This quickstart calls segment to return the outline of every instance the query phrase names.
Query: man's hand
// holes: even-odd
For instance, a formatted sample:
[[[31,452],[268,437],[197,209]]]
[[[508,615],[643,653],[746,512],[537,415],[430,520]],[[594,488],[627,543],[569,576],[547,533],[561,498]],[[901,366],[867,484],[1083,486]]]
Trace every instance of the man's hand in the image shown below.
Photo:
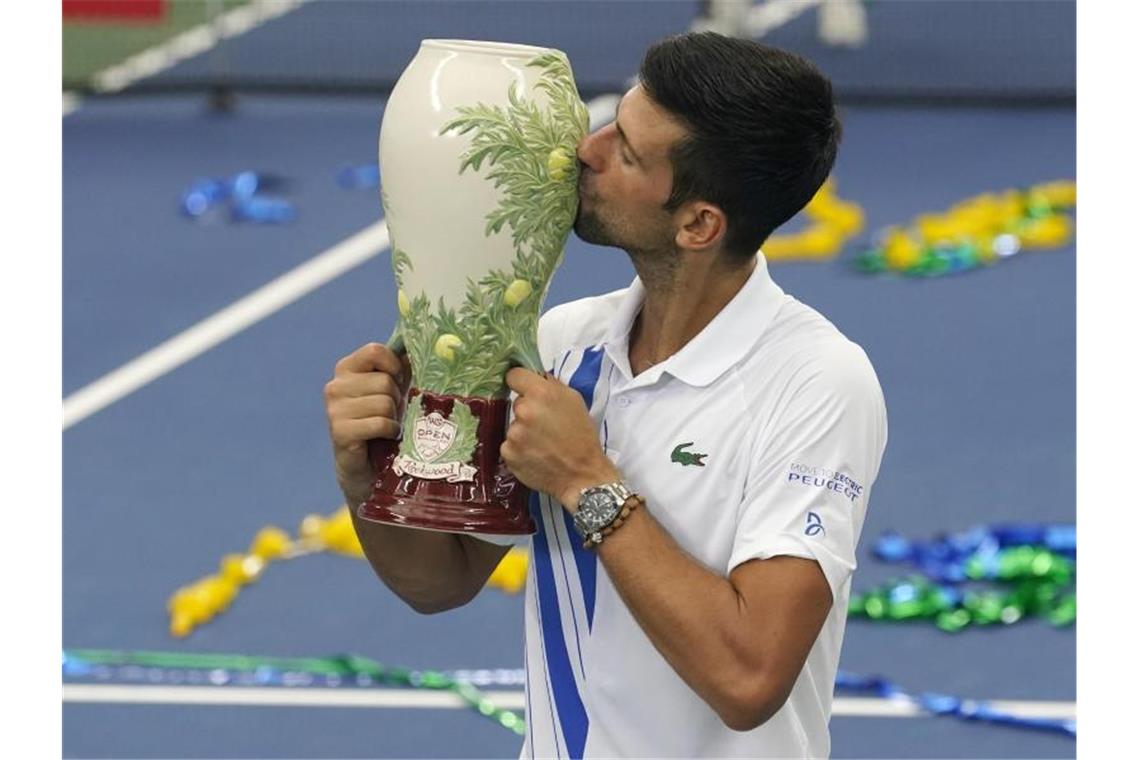
[[[369,497],[376,474],[368,457],[368,441],[375,438],[396,439],[399,435],[410,372],[406,357],[402,359],[381,343],[368,343],[341,360],[335,365],[334,376],[323,389],[338,482],[349,503],[360,503]]]
[[[580,489],[620,479],[620,473],[605,455],[599,443],[597,432],[580,395],[574,390],[555,378],[541,375],[523,368],[513,368],[506,375],[507,385],[519,395],[513,405],[514,417],[500,450],[503,460],[515,476],[528,487],[553,495],[571,512],[576,511]]]

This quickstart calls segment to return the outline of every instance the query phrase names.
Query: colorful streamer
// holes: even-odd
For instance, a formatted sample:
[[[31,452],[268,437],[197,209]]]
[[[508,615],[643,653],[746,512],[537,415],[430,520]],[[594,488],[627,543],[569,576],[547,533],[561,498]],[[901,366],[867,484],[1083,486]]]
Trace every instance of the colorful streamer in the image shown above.
[[[921,214],[905,227],[891,226],[880,233],[877,242],[859,253],[854,260],[855,269],[870,274],[891,271],[909,276],[932,277],[963,272],[994,264],[1026,250],[1061,247],[1073,238],[1073,221],[1068,212],[1076,206],[1076,184],[1062,180],[1032,186],[1027,189],[983,194],[964,200],[941,214]]]
[[[473,670],[455,671],[413,670],[388,666],[353,654],[321,658],[291,658],[220,654],[148,652],[76,649],[63,651],[63,680],[74,683],[97,682],[144,683],[150,685],[175,685],[254,686],[288,688],[371,688],[386,686],[452,691],[472,709],[521,736],[525,734],[524,717],[498,707],[475,686],[520,686],[524,674],[519,670]],[[994,708],[992,703],[930,692],[912,695],[882,676],[862,676],[839,670],[836,682],[836,691],[906,701],[928,714],[1076,736],[1076,721],[1068,719],[1025,718]]]
[[[1075,525],[1003,524],[991,526],[979,526],[959,533],[940,536],[930,541],[911,541],[894,532],[885,533],[873,544],[873,556],[888,563],[910,565],[921,572],[850,597],[849,616],[888,621],[932,620],[944,631],[957,632],[971,625],[1013,624],[1031,617],[1040,617],[1059,627],[1076,623],[1076,534]],[[971,582],[998,585],[999,589],[965,587]]]
[[[864,224],[864,212],[858,204],[840,199],[836,194],[834,179],[829,178],[803,210],[810,224],[800,232],[772,234],[762,245],[763,256],[769,261],[786,261],[797,260],[820,261],[834,258],[850,238],[862,231]]]

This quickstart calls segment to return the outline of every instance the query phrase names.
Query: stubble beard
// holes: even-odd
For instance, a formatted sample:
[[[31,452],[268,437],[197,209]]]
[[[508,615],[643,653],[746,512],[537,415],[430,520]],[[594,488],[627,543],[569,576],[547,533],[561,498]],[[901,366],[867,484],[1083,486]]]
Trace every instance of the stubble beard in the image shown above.
[[[585,211],[579,205],[579,210],[575,220],[573,229],[576,235],[585,242],[597,245],[621,247],[620,245],[598,216],[594,213]]]
[[[628,254],[634,267],[644,284],[651,289],[663,291],[671,290],[677,285],[676,278],[680,262],[679,252],[671,245],[662,240],[659,245],[649,247],[634,245],[620,239],[596,213],[589,211],[583,211],[580,206],[574,225],[574,232],[583,241],[591,244],[621,248]]]

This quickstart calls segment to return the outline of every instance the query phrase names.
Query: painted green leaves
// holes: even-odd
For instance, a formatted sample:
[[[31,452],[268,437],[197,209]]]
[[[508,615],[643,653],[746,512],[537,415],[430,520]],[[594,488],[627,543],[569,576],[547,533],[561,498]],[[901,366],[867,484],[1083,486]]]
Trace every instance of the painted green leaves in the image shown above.
[[[548,96],[549,106],[543,109],[535,100],[522,98],[515,83],[508,90],[508,107],[481,104],[457,109],[461,116],[444,126],[443,131],[457,130],[461,134],[472,133],[472,140],[460,166],[460,174],[469,169],[479,171],[485,161],[492,169],[485,175],[501,193],[500,205],[488,216],[485,234],[497,233],[509,225],[516,250],[520,255],[532,254],[544,259],[553,256],[555,265],[577,210],[577,145],[588,127],[588,113],[578,97],[564,56],[552,53],[534,58],[527,66],[541,68],[544,73],[534,87]],[[551,261],[537,262],[539,268]]]
[[[553,52],[533,58],[527,65],[541,70],[534,88],[545,95],[545,103],[523,96],[516,83],[509,86],[506,105],[480,103],[456,108],[458,116],[442,126],[441,134],[450,132],[470,138],[457,171],[478,173],[498,191],[498,203],[485,219],[484,236],[510,235],[514,256],[509,269],[493,269],[477,281],[469,277],[463,302],[453,309],[440,300],[433,304],[424,293],[409,297],[404,288],[404,273],[412,268],[412,258],[393,243],[393,266],[400,292],[401,333],[413,367],[413,384],[436,393],[486,397],[506,395],[503,375],[513,363],[538,371],[543,370],[535,342],[539,309],[552,273],[560,262],[565,241],[578,210],[576,146],[588,128],[588,114],[577,93],[567,61],[561,53]]]

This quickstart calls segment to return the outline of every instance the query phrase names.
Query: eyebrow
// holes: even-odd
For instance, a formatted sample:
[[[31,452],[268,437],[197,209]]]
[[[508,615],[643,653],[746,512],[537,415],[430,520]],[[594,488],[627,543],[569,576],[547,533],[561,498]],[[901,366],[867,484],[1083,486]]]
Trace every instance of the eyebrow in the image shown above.
[[[621,103],[619,101],[615,114],[614,123],[617,130],[622,139],[638,163],[644,163],[639,155],[634,149],[628,137],[618,121],[618,117],[620,114]]]

